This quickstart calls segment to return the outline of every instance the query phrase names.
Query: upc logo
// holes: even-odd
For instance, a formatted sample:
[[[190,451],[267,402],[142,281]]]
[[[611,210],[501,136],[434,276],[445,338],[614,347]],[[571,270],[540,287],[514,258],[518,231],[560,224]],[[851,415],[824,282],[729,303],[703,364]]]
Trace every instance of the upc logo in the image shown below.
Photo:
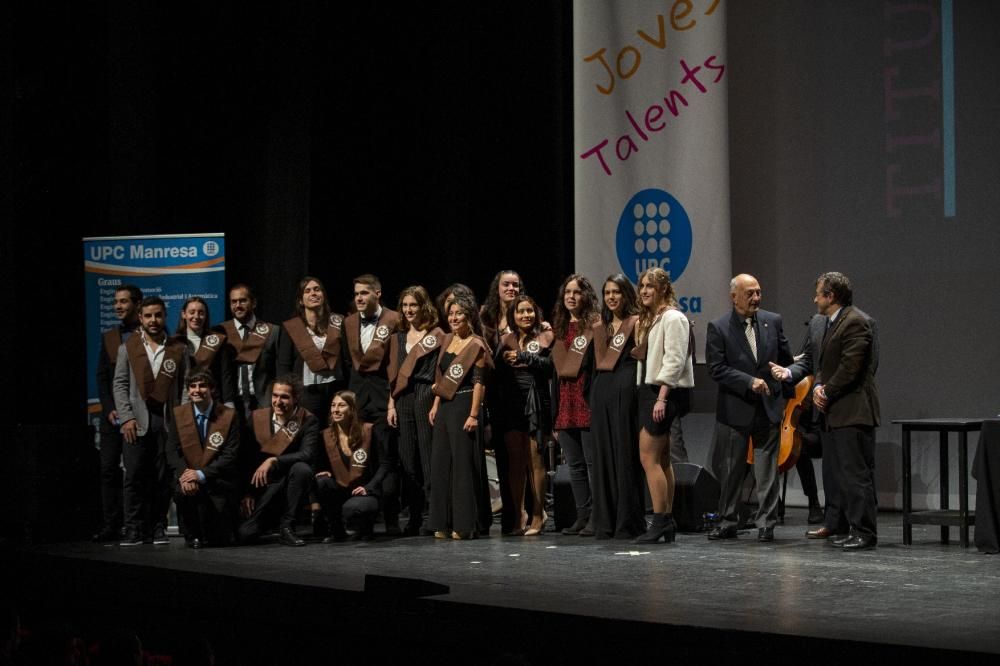
[[[692,249],[692,229],[688,215],[679,201],[666,191],[652,188],[637,192],[625,205],[618,224],[616,235],[616,252],[623,273],[636,283],[640,274],[648,268],[661,267],[667,272],[673,282],[678,280],[688,264]]]

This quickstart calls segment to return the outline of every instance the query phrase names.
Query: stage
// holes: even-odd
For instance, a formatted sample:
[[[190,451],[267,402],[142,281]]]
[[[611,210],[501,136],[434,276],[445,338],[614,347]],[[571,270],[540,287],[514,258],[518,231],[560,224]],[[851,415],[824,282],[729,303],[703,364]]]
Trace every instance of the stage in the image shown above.
[[[274,544],[238,548],[190,550],[175,536],[169,546],[126,548],[79,543],[39,546],[6,552],[28,618],[63,613],[77,622],[132,626],[151,649],[169,650],[172,635],[195,632],[210,637],[221,663],[297,663],[322,657],[397,663],[401,658],[462,663],[653,662],[681,656],[702,661],[830,662],[851,659],[941,657],[994,663],[1000,653],[1000,559],[959,547],[954,528],[950,546],[938,543],[939,527],[914,526],[914,546],[903,547],[900,513],[880,514],[880,545],[876,551],[844,553],[822,541],[806,540],[805,509],[790,509],[772,544],[757,543],[755,530],[734,541],[709,542],[703,534],[679,534],[676,544],[641,547],[628,543],[549,534],[533,538],[491,538],[468,541],[403,538],[290,548]]]

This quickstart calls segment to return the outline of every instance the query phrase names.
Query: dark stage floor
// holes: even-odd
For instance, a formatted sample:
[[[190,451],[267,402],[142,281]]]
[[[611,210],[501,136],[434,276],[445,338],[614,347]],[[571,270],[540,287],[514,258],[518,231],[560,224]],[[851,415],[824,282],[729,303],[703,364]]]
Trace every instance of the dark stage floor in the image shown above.
[[[549,663],[570,652],[538,650],[537,645],[568,646],[597,662],[612,657],[654,661],[645,640],[672,644],[680,653],[712,660],[760,650],[790,648],[787,661],[834,661],[838,656],[885,655],[926,653],[926,649],[966,652],[962,659],[993,661],[1000,652],[1000,558],[959,547],[954,528],[952,545],[939,544],[939,527],[914,526],[914,546],[903,547],[900,514],[880,514],[880,547],[874,552],[844,553],[820,541],[805,540],[805,510],[792,509],[772,544],[757,543],[755,531],[734,542],[710,542],[701,534],[678,535],[677,544],[650,547],[551,534],[533,538],[494,538],[458,542],[415,537],[292,548],[276,545],[191,551],[176,537],[169,546],[124,548],[78,543],[34,547],[19,554],[23,585],[71,587],[75,597],[96,595],[105,611],[109,603],[127,614],[133,604],[150,613],[203,606],[221,609],[234,620],[263,599],[286,614],[307,613],[319,627],[325,622],[314,614],[342,618],[344,608],[359,608],[358,622],[385,622],[402,630],[399,640],[433,647],[462,631],[461,643],[481,646],[447,661],[488,663],[498,641],[532,663]],[[423,597],[404,583],[391,583],[389,595],[365,590],[366,575],[419,579],[449,587],[447,593]],[[385,631],[361,631],[376,641]],[[122,602],[122,592],[142,601]],[[610,649],[606,641],[621,641],[620,647]],[[768,654],[767,660],[786,661],[777,654]],[[305,594],[311,603],[296,601]]]

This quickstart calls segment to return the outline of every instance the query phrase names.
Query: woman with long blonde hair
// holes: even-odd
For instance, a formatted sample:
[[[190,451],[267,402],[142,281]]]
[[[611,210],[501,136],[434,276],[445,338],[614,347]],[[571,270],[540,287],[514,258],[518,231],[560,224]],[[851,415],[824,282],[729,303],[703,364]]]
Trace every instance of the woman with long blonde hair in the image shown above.
[[[639,280],[640,309],[636,337],[638,346],[634,353],[640,360],[638,415],[640,460],[644,471],[652,502],[653,516],[647,531],[635,540],[639,543],[673,542],[677,526],[672,517],[674,478],[669,449],[669,434],[671,422],[680,413],[687,411],[690,401],[690,388],[694,386],[692,341],[689,320],[679,310],[672,284],[666,271],[656,266],[643,272]]]

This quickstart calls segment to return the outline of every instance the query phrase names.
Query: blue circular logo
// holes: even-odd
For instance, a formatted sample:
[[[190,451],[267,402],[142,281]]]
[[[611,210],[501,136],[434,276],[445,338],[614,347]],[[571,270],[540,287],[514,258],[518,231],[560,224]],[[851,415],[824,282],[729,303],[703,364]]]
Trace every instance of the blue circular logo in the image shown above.
[[[209,257],[213,257],[217,255],[220,251],[220,246],[214,241],[209,241],[204,242],[202,250],[205,255]]]
[[[671,281],[676,282],[684,271],[690,259],[693,241],[691,224],[688,215],[679,201],[666,191],[657,189],[645,189],[635,194],[625,206],[619,221],[616,234],[616,252],[623,273],[636,283],[640,274],[649,268],[661,267],[669,274]]]

